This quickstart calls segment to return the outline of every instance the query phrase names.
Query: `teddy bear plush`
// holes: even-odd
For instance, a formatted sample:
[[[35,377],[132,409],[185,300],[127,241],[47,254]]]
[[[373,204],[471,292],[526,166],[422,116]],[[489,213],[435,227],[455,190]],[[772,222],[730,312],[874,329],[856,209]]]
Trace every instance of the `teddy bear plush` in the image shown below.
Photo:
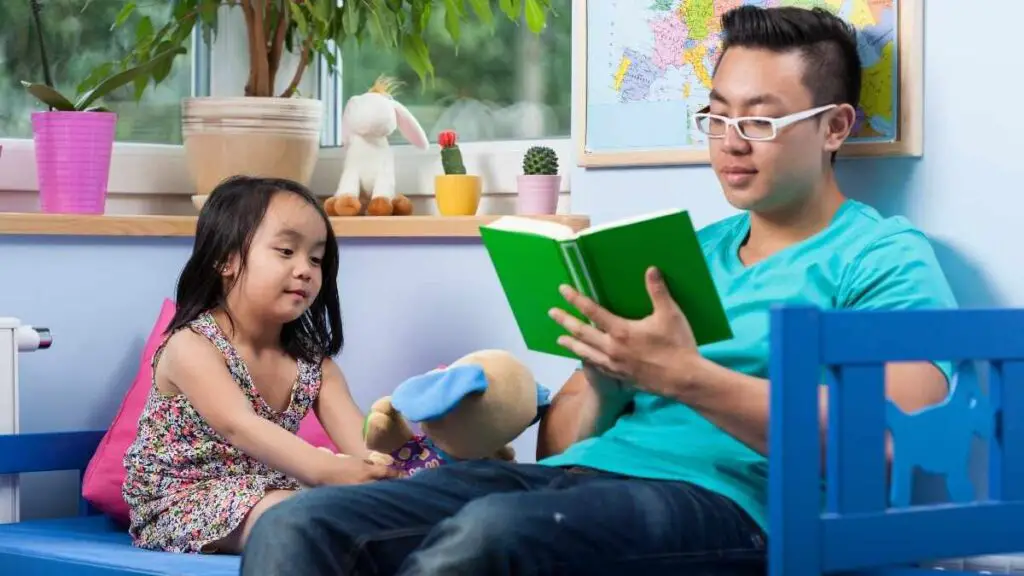
[[[363,427],[368,449],[392,459],[392,466],[404,474],[413,474],[423,469],[436,467],[454,461],[487,458],[513,460],[516,454],[510,443],[531,425],[539,420],[550,403],[550,392],[536,382],[531,371],[512,354],[499,350],[482,350],[468,354],[449,365],[409,379],[399,385],[390,396],[383,397],[373,404]],[[417,424],[421,431],[416,434],[410,424]]]

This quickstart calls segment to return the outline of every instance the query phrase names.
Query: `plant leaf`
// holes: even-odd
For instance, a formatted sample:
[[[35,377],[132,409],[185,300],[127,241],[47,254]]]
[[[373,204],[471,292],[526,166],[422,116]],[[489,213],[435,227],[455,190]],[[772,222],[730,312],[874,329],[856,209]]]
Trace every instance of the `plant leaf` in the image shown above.
[[[317,0],[315,15],[321,21],[329,24],[334,11],[333,9],[336,4],[336,0]],[[354,0],[351,4],[355,4]]]
[[[82,93],[92,88],[96,85],[103,79],[111,74],[114,68],[114,62],[105,62],[92,70],[89,74],[76,88],[76,93]]]
[[[136,44],[148,47],[153,39],[155,31],[151,18],[148,16],[143,16],[136,26],[135,32],[136,36],[135,41]]]
[[[370,13],[372,19],[371,35],[377,35],[379,44],[388,48],[393,48],[397,45],[396,38],[397,25],[393,19],[393,14],[385,11],[384,16],[376,11]]]
[[[358,11],[359,9],[357,3],[353,0],[346,0],[342,7],[342,29],[346,38],[353,37],[358,28],[360,15]]]
[[[117,28],[122,26],[129,19],[136,9],[136,4],[133,2],[126,2],[115,18],[115,20],[110,29],[112,31]]]
[[[502,12],[512,21],[517,21],[520,14],[520,8],[518,0],[500,0],[499,5]]]
[[[156,63],[155,63],[151,70],[154,85],[158,84],[167,78],[172,70],[174,62],[172,58],[168,58]],[[165,41],[158,46],[158,54],[163,52],[173,45],[169,42]]]
[[[525,17],[528,28],[535,34],[539,34],[544,29],[546,17],[544,10],[539,0],[525,0]]]
[[[485,24],[489,26],[493,24],[493,12],[492,12],[489,0],[468,0],[478,18]]]
[[[289,2],[289,6],[292,17],[300,33],[304,36],[309,35],[309,23],[301,4],[294,2]]]
[[[458,44],[460,36],[461,4],[461,0],[445,0],[445,27],[449,35],[454,43]]]
[[[96,100],[127,84],[134,82],[138,77],[148,74],[152,68],[167,58],[172,59],[178,55],[188,52],[184,47],[175,47],[159,54],[148,61],[109,77],[87,93],[81,96],[73,107],[78,110],[82,110],[88,107]]]
[[[146,74],[140,74],[139,76],[135,77],[133,81],[134,87],[134,100],[139,101],[144,93],[149,81],[149,76]]]
[[[22,81],[22,85],[26,88],[29,93],[46,105],[56,110],[63,111],[76,111],[75,105],[70,102],[67,98],[54,89],[44,84],[32,83]]]
[[[409,35],[404,38],[402,44],[402,52],[406,61],[413,69],[417,74],[422,85],[428,76],[432,77],[434,72],[427,47],[422,37],[417,35]]]
[[[200,4],[198,8],[198,13],[200,21],[209,29],[213,31],[217,30],[218,18],[218,11],[220,4],[220,0],[200,0]],[[181,16],[175,19],[181,19]]]
[[[420,34],[429,24],[431,9],[431,5],[428,3],[417,3],[412,6],[411,14],[413,29],[416,34]]]

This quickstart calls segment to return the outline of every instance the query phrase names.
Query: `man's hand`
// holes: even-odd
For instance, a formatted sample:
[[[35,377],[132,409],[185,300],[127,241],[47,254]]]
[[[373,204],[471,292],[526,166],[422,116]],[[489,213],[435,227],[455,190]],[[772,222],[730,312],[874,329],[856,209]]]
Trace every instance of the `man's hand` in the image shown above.
[[[688,360],[699,357],[693,332],[684,314],[672,298],[658,271],[652,267],[646,272],[645,281],[653,306],[653,313],[641,320],[628,320],[613,314],[568,286],[562,286],[560,290],[566,300],[594,324],[584,323],[561,309],[552,309],[549,314],[572,335],[559,337],[559,344],[574,352],[584,360],[584,365],[614,378],[631,382],[641,389],[660,395],[666,395],[686,382],[686,368]]]

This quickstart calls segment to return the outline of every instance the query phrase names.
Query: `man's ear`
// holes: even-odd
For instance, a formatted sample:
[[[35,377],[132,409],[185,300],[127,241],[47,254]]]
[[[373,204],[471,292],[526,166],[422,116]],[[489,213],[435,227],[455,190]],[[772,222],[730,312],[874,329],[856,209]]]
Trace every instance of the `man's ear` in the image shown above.
[[[856,110],[848,104],[843,104],[825,114],[827,114],[825,152],[833,152],[837,151],[851,134],[855,126],[856,118]]]

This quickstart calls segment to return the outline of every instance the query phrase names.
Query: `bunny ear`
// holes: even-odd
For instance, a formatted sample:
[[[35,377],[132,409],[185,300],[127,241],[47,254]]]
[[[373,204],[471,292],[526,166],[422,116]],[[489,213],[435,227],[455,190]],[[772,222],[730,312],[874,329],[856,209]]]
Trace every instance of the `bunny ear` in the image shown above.
[[[347,146],[349,143],[351,135],[350,121],[351,98],[345,105],[341,121],[341,142],[342,146]]]
[[[428,148],[429,144],[427,137],[423,129],[417,120],[405,106],[396,100],[391,100],[395,110],[398,128],[406,139],[413,145],[419,148],[424,149]]]

